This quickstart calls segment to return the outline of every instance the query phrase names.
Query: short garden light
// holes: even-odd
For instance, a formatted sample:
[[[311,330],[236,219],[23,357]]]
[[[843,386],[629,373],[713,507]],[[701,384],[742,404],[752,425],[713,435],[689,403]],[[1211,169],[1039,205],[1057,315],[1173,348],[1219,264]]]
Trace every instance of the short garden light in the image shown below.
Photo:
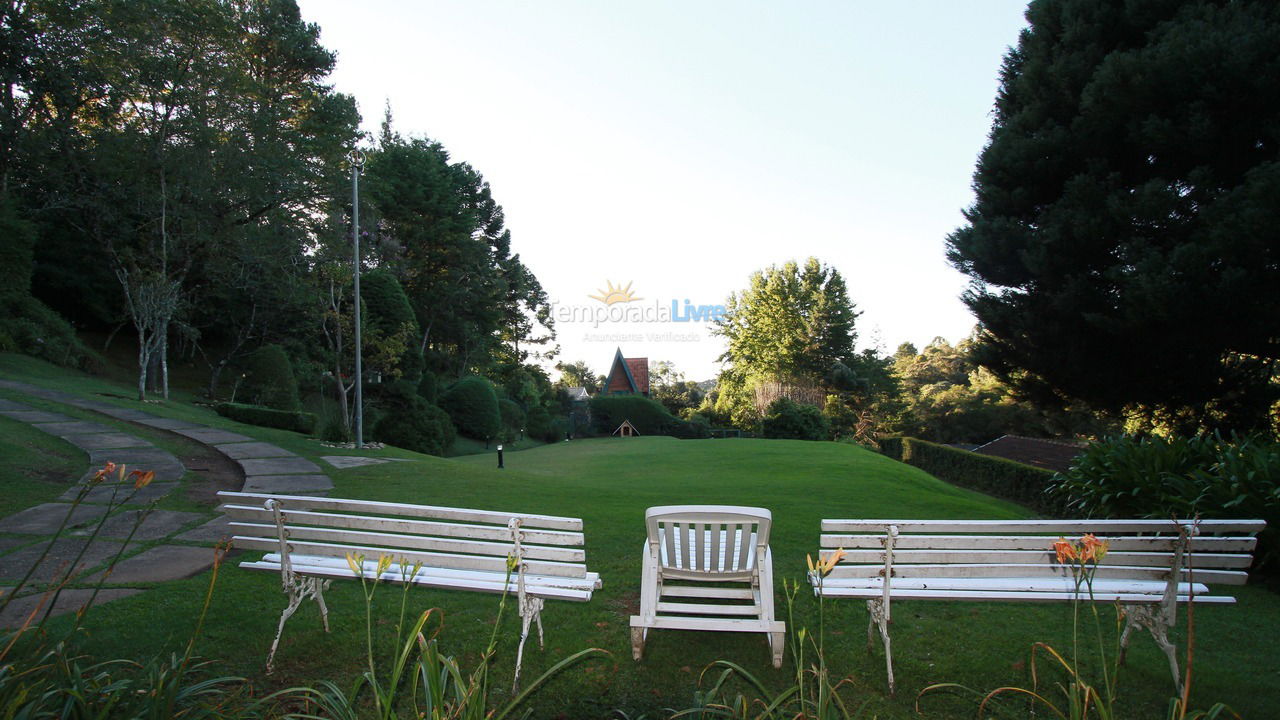
[[[502,443],[497,445],[498,467],[500,469],[504,469],[503,452],[503,447]]]

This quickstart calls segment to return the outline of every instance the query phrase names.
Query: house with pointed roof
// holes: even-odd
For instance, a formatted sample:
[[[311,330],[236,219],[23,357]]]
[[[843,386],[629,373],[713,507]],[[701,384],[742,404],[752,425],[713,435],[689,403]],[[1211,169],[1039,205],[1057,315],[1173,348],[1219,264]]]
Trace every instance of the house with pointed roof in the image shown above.
[[[616,351],[615,356],[608,375],[601,391],[600,395],[615,395],[638,394],[648,398],[650,394],[648,358],[624,358],[619,347]]]

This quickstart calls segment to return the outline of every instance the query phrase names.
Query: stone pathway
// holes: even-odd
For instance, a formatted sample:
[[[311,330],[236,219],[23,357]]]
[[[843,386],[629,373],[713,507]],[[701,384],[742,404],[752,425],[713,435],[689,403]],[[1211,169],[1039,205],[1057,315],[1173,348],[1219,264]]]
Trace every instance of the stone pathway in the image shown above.
[[[105,482],[88,489],[84,484],[108,461],[156,473],[155,481],[128,500],[132,506],[159,500],[177,488],[186,469],[178,458],[148,440],[115,427],[37,409],[0,397],[0,414],[60,437],[89,453],[90,469],[54,503],[45,503],[0,520],[0,584],[18,582],[48,548],[44,563],[33,573],[31,580],[45,583],[78,558],[77,572],[93,571],[119,555],[140,510],[116,509],[133,488],[127,477],[125,486]],[[17,381],[0,380],[0,388],[180,435],[210,447],[236,463],[244,471],[244,492],[324,495],[333,487],[332,482],[315,463],[287,450],[238,433],[155,415]],[[160,542],[117,563],[108,581],[112,585],[146,584],[190,577],[211,567],[214,555],[207,547],[232,534],[228,518],[220,515],[192,528],[205,514],[154,509],[137,528],[123,554],[134,551],[135,544]],[[22,622],[40,596],[30,595],[15,599],[0,617],[0,627],[14,627]],[[64,590],[53,615],[76,610],[91,591]],[[336,456],[323,458],[337,469],[374,464],[382,459]],[[94,604],[142,592],[135,588],[114,588],[100,592]],[[104,521],[95,539],[85,547],[90,535],[108,509],[115,513]],[[97,582],[103,569],[80,579],[83,583]],[[65,518],[67,522],[61,537],[49,544]],[[82,493],[81,503],[67,519],[76,497]],[[201,543],[203,547],[170,543]]]

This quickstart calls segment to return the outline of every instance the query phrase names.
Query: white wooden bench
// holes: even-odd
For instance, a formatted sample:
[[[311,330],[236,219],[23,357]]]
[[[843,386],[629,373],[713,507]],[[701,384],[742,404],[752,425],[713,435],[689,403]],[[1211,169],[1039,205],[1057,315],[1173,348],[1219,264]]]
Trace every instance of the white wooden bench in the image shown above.
[[[894,692],[894,678],[889,631],[892,599],[932,600],[1069,602],[1077,597],[1074,577],[1068,565],[1059,564],[1052,544],[1061,536],[1073,541],[1090,532],[1109,544],[1109,552],[1098,565],[1092,585],[1093,600],[1124,603],[1126,622],[1121,641],[1122,656],[1134,627],[1146,628],[1168,657],[1176,686],[1181,687],[1175,648],[1166,633],[1175,624],[1177,602],[1233,603],[1233,597],[1210,594],[1207,584],[1245,584],[1256,539],[1252,536],[1266,527],[1263,520],[1176,522],[1172,520],[863,520],[828,519],[821,522],[821,548],[825,554],[842,548],[847,554],[824,579],[816,572],[808,576],[817,594],[829,598],[858,598],[867,600],[869,650],[877,627],[884,645],[889,689]]]
[[[440,588],[496,593],[509,592],[517,595],[522,625],[517,673],[531,622],[536,623],[541,643],[543,633],[540,615],[545,598],[587,602],[602,583],[597,573],[587,571],[581,520],[576,518],[356,500],[220,491],[221,509],[231,520],[234,548],[267,551],[262,559],[242,562],[239,567],[281,572],[283,590],[289,597],[266,663],[269,672],[286,621],[306,598],[316,600],[326,632],[329,628],[323,592],[334,578],[373,578],[384,555],[392,561],[382,569],[381,580]],[[351,556],[361,558],[358,567],[348,562]],[[508,559],[513,557],[516,570],[509,570]]]

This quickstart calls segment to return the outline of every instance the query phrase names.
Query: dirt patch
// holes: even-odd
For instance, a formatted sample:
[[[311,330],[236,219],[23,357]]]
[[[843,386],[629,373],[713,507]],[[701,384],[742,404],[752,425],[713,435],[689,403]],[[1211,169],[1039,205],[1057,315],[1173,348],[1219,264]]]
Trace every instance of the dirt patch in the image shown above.
[[[207,446],[197,446],[198,449],[182,453],[180,458],[185,467],[197,477],[188,483],[185,497],[196,502],[213,506],[218,504],[217,492],[224,490],[238,491],[244,486],[244,476],[238,464]]]
[[[628,617],[639,614],[640,610],[640,591],[628,591],[616,599],[608,601],[607,605],[610,611],[620,615]]]

